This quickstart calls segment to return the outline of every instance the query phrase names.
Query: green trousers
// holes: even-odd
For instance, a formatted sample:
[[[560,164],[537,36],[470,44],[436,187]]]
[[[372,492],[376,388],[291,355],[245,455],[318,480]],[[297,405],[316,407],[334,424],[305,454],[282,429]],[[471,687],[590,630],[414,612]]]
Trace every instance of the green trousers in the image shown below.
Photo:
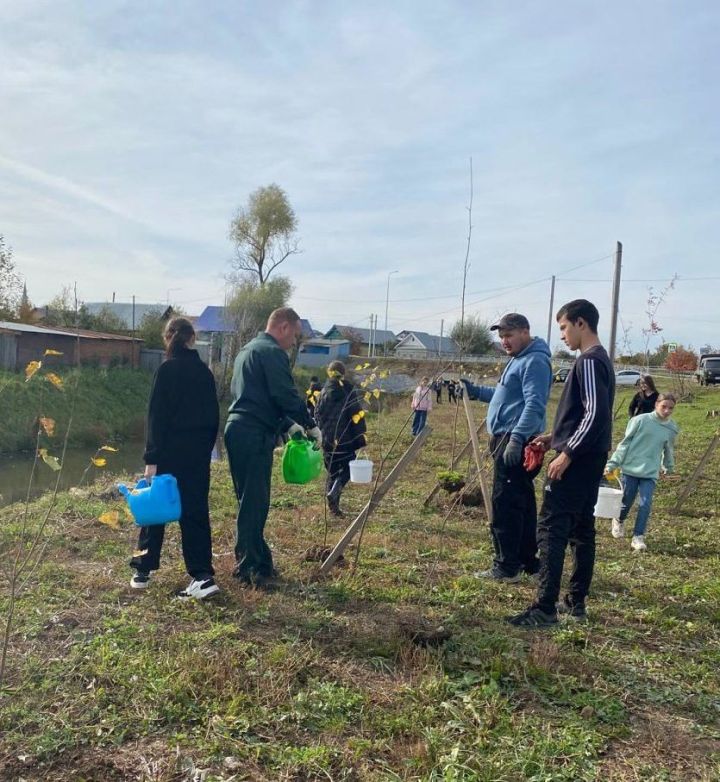
[[[271,475],[275,435],[240,418],[231,418],[226,425],[224,436],[231,474],[238,503],[237,532],[235,551],[236,564],[234,575],[238,578],[246,580],[271,577],[273,573],[272,554],[264,538],[264,530],[270,504]]]

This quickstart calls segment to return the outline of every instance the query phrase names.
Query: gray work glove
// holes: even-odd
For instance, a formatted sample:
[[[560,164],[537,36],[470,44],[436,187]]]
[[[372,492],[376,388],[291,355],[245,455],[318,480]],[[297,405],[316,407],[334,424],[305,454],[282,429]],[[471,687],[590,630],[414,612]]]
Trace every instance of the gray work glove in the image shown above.
[[[322,434],[320,428],[317,426],[315,426],[307,431],[307,436],[315,441],[316,446],[320,447],[322,443]]]
[[[504,462],[507,467],[513,467],[517,466],[521,463],[523,456],[523,441],[513,436],[510,439],[505,449],[503,457]]]
[[[297,423],[293,422],[293,424],[287,429],[286,433],[288,438],[292,438],[295,434],[300,433],[298,434],[304,435],[305,431],[303,427]]]

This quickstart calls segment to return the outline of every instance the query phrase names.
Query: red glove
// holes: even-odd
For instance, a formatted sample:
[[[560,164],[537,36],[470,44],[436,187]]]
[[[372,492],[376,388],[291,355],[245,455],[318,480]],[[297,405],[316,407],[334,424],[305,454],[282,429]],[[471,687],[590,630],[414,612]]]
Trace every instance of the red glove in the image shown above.
[[[544,460],[545,450],[541,445],[536,445],[528,444],[524,450],[524,457],[523,466],[526,471],[530,472],[542,466]]]

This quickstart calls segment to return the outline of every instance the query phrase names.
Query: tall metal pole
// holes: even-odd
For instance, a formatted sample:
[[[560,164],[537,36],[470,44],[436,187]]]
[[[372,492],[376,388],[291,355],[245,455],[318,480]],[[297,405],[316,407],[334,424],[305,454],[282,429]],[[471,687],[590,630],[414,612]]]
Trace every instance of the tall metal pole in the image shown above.
[[[374,346],[373,343],[373,314],[370,314],[370,323],[368,349],[368,356],[372,358],[374,354],[373,351]]]
[[[622,259],[622,243],[618,241],[616,245],[614,274],[613,279],[610,342],[608,348],[609,360],[614,363],[616,354],[617,326],[618,317]]]
[[[555,288],[556,278],[553,274],[551,282],[551,287],[550,300],[548,320],[547,335],[547,341],[549,347],[551,342],[552,329],[554,310],[554,302]]]
[[[387,278],[386,298],[385,317],[385,333],[386,331],[384,346],[383,355],[387,355],[387,341],[388,319],[389,296],[390,284],[390,278],[392,274],[398,273],[399,270],[394,270],[389,272]]]
[[[134,294],[132,297],[132,357],[131,361],[133,369],[136,365],[135,360],[136,347],[135,338],[136,323],[135,314],[135,300],[136,298]]]
[[[438,355],[440,356],[442,353],[442,343],[443,335],[444,323],[444,319],[441,319],[440,330],[440,337],[438,349]]]

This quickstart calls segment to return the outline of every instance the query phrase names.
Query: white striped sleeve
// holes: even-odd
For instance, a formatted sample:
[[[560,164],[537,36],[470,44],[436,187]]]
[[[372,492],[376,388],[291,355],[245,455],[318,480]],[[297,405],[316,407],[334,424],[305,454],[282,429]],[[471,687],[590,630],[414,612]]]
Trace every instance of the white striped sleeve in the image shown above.
[[[569,450],[573,451],[580,447],[595,423],[597,415],[597,395],[595,361],[592,359],[586,359],[583,363],[582,369],[583,379],[581,395],[582,402],[585,409],[584,414],[577,429],[568,441],[567,446]]]

